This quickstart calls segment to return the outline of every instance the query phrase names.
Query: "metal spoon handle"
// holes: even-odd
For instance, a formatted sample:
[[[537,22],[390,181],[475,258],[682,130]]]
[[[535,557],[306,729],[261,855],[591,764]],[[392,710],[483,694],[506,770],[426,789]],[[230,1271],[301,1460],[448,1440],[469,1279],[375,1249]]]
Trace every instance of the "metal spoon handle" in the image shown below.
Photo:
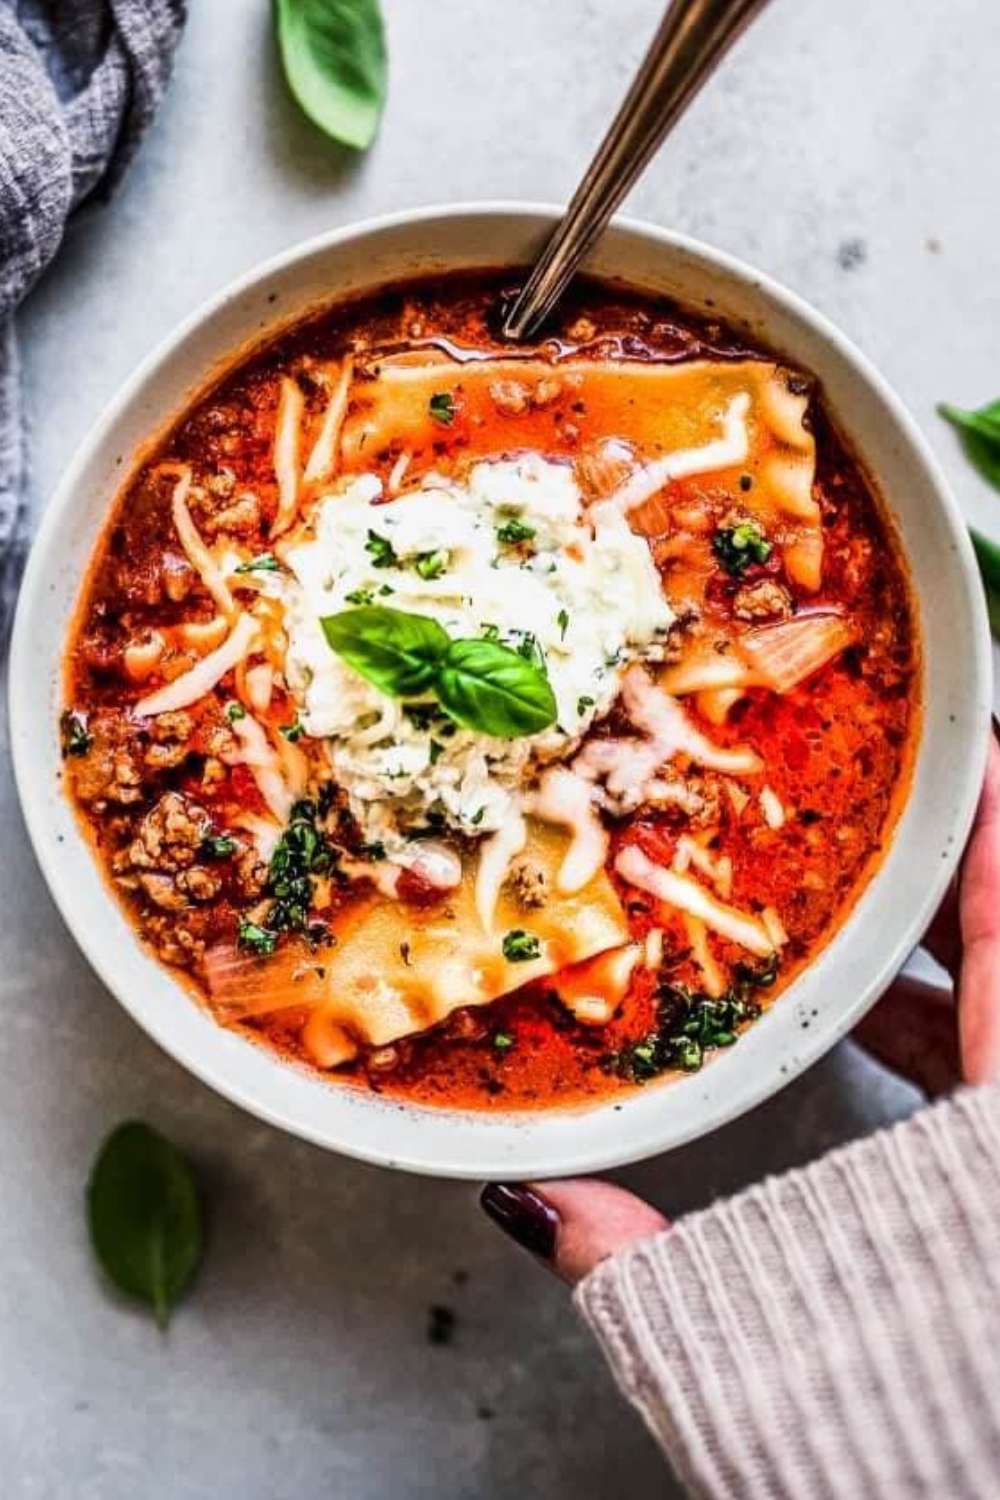
[[[714,70],[719,61],[767,0],[673,0],[621,107],[561,221],[504,321],[504,334],[515,341],[530,336],[554,306],[577,267],[668,132]]]

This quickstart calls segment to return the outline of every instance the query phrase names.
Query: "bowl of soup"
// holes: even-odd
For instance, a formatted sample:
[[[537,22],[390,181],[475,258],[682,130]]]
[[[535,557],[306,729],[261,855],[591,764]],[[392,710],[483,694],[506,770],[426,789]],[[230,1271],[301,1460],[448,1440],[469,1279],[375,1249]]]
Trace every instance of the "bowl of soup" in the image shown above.
[[[503,205],[421,211],[334,233],[284,254],[215,298],[147,360],[95,427],[52,499],[32,553],[17,616],[10,674],[16,775],[31,836],[53,895],[91,963],[138,1022],[194,1074],[255,1113],[317,1143],[383,1164],[461,1177],[551,1175],[622,1164],[700,1135],[765,1098],[829,1048],[878,997],[918,940],[956,868],[983,772],[990,698],[989,632],[961,515],[913,422],[870,365],[818,314],[753,270],[685,238],[626,220],[613,225],[548,325],[530,345],[504,341],[501,313],[555,220],[552,211]]]

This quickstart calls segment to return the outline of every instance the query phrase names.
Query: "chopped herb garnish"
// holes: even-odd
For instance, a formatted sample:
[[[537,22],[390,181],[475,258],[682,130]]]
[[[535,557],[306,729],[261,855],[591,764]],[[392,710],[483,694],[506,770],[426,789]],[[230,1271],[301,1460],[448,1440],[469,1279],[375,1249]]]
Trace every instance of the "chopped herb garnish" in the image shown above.
[[[454,422],[455,408],[454,400],[451,393],[434,393],[429,400],[429,410],[432,417],[437,421],[445,425],[449,426]]]
[[[502,1052],[509,1050],[515,1046],[515,1039],[510,1033],[502,1031],[497,1031],[492,1038],[492,1044],[495,1050]]]
[[[715,999],[674,983],[662,983],[657,991],[658,1011],[656,1027],[636,1044],[609,1055],[604,1061],[607,1069],[634,1083],[643,1083],[669,1070],[696,1071],[700,1069],[709,1050],[730,1046],[736,1042],[740,1030],[759,1016],[762,1008],[750,998],[753,989],[770,987],[776,980],[778,960],[776,955],[759,968],[738,964],[729,989],[721,998]]]
[[[754,522],[744,522],[732,528],[721,528],[715,532],[712,543],[713,552],[723,568],[732,576],[740,577],[752,563],[763,564],[768,560],[773,549],[772,544],[767,541],[761,528]]]
[[[292,807],[288,824],[276,846],[270,860],[265,891],[272,899],[266,921],[273,935],[281,931],[304,932],[309,925],[309,914],[313,897],[313,877],[336,872],[336,852],[316,825],[317,809],[313,802],[302,800]]]
[[[431,703],[408,703],[403,705],[403,710],[407,717],[416,729],[426,731],[441,717],[441,711],[437,704]]]
[[[353,605],[360,606],[372,605],[375,597],[373,589],[363,588],[359,588],[345,595],[345,601]]]
[[[357,852],[359,857],[368,859],[372,861],[380,861],[386,858],[386,850],[384,844],[379,841],[371,841],[373,842],[364,843],[359,846]]]
[[[293,743],[301,738],[305,732],[304,727],[299,720],[289,724],[280,726],[279,731],[286,740]]]
[[[261,957],[269,956],[274,953],[277,942],[277,934],[251,921],[241,920],[238,926],[237,940],[240,947]]]
[[[415,569],[419,576],[425,580],[429,581],[439,578],[448,568],[450,561],[450,553],[444,549],[438,549],[418,555],[414,563]]]
[[[557,622],[560,628],[561,638],[565,639],[566,632],[569,622],[569,614],[565,609],[561,609],[557,616]]]
[[[495,642],[500,640],[500,630],[498,625],[491,622],[481,624],[481,631],[483,638]]]
[[[274,572],[279,570],[280,565],[276,557],[271,552],[259,555],[247,562],[238,565],[233,571],[237,574],[246,574],[254,572]]]
[[[246,718],[246,711],[241,703],[234,701],[227,706],[225,713],[229,722],[235,722]]]
[[[578,716],[583,717],[588,709],[595,706],[595,699],[587,695],[581,695],[577,701],[577,710]]]
[[[92,737],[88,730],[84,716],[74,711],[67,710],[62,715],[60,721],[62,752],[64,757],[82,757],[88,753],[92,744]]]
[[[437,739],[431,739],[429,746],[429,762],[431,766],[435,765],[444,752],[444,747]]]
[[[520,638],[515,648],[520,656],[542,670],[546,669],[546,660],[541,647],[536,637],[532,632],[525,630],[514,630],[512,634]]]
[[[536,528],[517,518],[512,518],[497,528],[496,533],[499,542],[506,545],[515,545],[533,539],[536,534]]]
[[[485,813],[485,806],[481,806],[472,817],[470,821],[473,826],[478,826],[482,823]]]
[[[213,860],[229,858],[237,851],[236,841],[227,835],[209,835],[202,839],[200,847],[201,857]]]
[[[521,929],[514,929],[506,933],[502,941],[502,954],[509,963],[529,961],[539,957],[541,949],[538,937]]]
[[[373,567],[378,569],[398,566],[398,557],[391,543],[388,539],[369,529],[365,546],[365,550],[371,557]]]

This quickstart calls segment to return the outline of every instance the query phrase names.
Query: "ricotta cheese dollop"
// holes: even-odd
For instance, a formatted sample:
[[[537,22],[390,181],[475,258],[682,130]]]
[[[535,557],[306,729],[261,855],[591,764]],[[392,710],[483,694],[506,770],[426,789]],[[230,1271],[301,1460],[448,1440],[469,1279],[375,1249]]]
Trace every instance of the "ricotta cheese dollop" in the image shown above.
[[[355,476],[316,504],[304,536],[282,549],[291,576],[281,581],[287,635],[286,676],[305,734],[325,741],[333,779],[344,791],[365,837],[398,852],[408,833],[434,824],[472,834],[495,832],[515,810],[536,766],[572,756],[590,725],[610,710],[630,662],[662,659],[666,636],[674,620],[646,541],[633,532],[618,507],[606,503],[585,507],[571,466],[529,455],[513,460],[476,462],[461,480],[428,474],[419,486],[387,502],[377,476]],[[433,617],[455,638],[488,635],[527,654],[541,652],[558,706],[557,723],[534,737],[503,741],[468,730],[449,721],[432,701],[405,703],[383,695],[330,650],[319,620],[360,604],[376,604]]]

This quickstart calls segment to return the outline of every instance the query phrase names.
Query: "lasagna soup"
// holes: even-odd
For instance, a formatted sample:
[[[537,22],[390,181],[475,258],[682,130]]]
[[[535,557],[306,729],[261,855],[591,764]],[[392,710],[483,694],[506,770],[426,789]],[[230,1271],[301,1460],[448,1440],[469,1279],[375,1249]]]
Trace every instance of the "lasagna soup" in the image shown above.
[[[828,941],[873,872],[904,797],[919,705],[916,625],[897,537],[862,472],[838,440],[811,379],[737,333],[645,296],[581,281],[542,343],[511,348],[496,333],[504,276],[416,281],[322,313],[250,355],[186,412],[140,466],[116,504],[87,582],[68,656],[62,733],[68,784],[106,874],[145,944],[193,988],[220,1022],[343,1083],[451,1107],[531,1108],[582,1102],[701,1064],[737,1039]]]

